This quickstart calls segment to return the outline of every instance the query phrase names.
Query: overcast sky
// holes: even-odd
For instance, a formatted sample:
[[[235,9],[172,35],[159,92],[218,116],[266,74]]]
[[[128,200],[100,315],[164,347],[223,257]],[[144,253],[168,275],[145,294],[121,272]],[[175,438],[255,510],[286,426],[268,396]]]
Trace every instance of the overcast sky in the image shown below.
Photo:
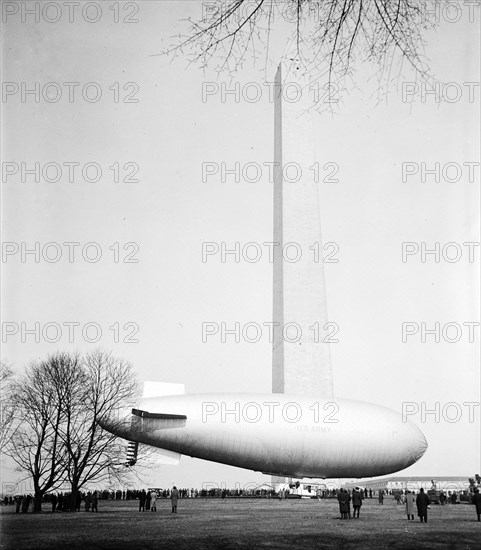
[[[233,78],[187,65],[186,59],[157,56],[174,34],[188,31],[184,18],[202,16],[202,2],[174,1],[120,3],[120,22],[114,22],[116,3],[105,1],[99,22],[89,23],[78,12],[70,24],[65,6],[58,22],[23,20],[19,10],[3,22],[2,81],[10,83],[2,102],[3,212],[3,241],[11,243],[2,256],[2,355],[19,373],[27,363],[59,349],[89,351],[99,345],[132,362],[140,379],[185,383],[187,392],[271,392],[271,346],[267,330],[258,343],[222,341],[219,334],[202,339],[202,323],[264,323],[272,320],[272,268],[266,248],[258,263],[213,255],[202,261],[202,243],[263,243],[272,241],[272,185],[267,168],[258,183],[221,175],[221,168],[273,162],[273,105],[264,79],[272,81],[289,32],[280,33],[273,42],[270,63],[248,61]],[[426,53],[434,75],[449,86],[426,95],[409,70],[379,98],[374,66],[361,63],[346,91],[341,91],[332,113],[323,108],[314,115],[319,166],[335,162],[337,182],[319,182],[323,241],[338,244],[337,263],[325,264],[329,318],[339,326],[338,343],[331,345],[335,396],[375,402],[401,412],[405,402],[420,410],[409,417],[424,431],[430,447],[422,459],[400,475],[475,475],[480,464],[479,289],[479,9],[470,15],[465,7],[458,22],[441,21],[437,31],[427,35]],[[247,483],[267,476],[183,457],[179,467],[161,466],[149,475],[155,485],[199,486],[204,482]],[[220,172],[203,178],[203,163],[218,163]],[[27,173],[22,183],[21,165],[29,169],[39,162],[40,178]],[[440,242],[440,255],[421,256],[422,242],[431,250]],[[21,95],[22,88],[33,89],[37,81],[41,89],[38,103],[34,94]],[[434,328],[439,323],[440,341],[421,331]],[[21,252],[34,247],[39,242],[40,258]],[[79,164],[70,183],[67,162]],[[423,165],[430,171],[439,163],[439,181],[433,173],[422,174]],[[422,408],[434,409],[439,402],[439,414],[421,415]],[[23,332],[40,323],[40,336]],[[240,99],[221,90],[240,88]],[[48,162],[62,166],[60,180],[56,183],[55,167]],[[263,90],[256,101],[242,94]],[[411,243],[403,263],[403,242]],[[403,322],[414,334],[403,336]],[[70,251],[64,242],[81,243]],[[59,101],[50,100],[60,89]],[[321,168],[321,180],[330,172]]]

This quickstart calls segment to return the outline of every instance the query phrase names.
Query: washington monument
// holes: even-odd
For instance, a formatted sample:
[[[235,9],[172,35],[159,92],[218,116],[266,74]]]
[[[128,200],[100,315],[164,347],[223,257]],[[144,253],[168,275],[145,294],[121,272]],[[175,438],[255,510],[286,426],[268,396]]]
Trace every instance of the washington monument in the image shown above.
[[[300,65],[294,61],[280,64],[275,79],[274,132],[274,242],[281,244],[275,248],[273,282],[273,313],[274,329],[272,387],[273,393],[309,394],[328,399],[333,396],[332,372],[329,345],[323,332],[327,319],[325,280],[322,256],[315,261],[313,246],[322,251],[318,185],[310,168],[316,160],[313,127],[308,92],[309,82]],[[289,342],[282,330],[288,323],[295,323],[302,329],[302,335],[299,341]],[[292,262],[282,254],[283,248],[291,242],[303,253],[299,260]],[[296,167],[297,172],[295,180],[288,172],[289,165]],[[292,97],[288,97],[289,89],[296,90]],[[312,327],[317,323],[318,333]]]
[[[274,241],[279,255],[274,255],[274,282],[273,305],[274,329],[272,393],[211,393],[183,395],[180,387],[165,390],[158,386],[144,395],[137,408],[125,410],[120,418],[103,420],[102,425],[108,430],[130,441],[155,446],[171,460],[178,460],[182,454],[261,472],[273,476],[274,482],[292,478],[374,477],[401,470],[416,462],[426,450],[427,444],[422,432],[413,424],[405,421],[399,413],[377,405],[352,400],[334,399],[330,355],[324,332],[327,321],[323,262],[312,254],[312,246],[322,251],[317,184],[310,169],[315,161],[313,132],[308,99],[308,81],[295,61],[287,69],[281,64],[276,76],[274,194]],[[303,253],[292,261],[282,253],[289,244]],[[286,170],[289,165],[298,167],[302,174],[293,181]],[[294,102],[284,95],[289,86],[299,91]],[[293,325],[298,334],[292,339],[284,329]],[[136,459],[135,452],[129,459],[131,464]],[[318,334],[311,328],[317,325]]]

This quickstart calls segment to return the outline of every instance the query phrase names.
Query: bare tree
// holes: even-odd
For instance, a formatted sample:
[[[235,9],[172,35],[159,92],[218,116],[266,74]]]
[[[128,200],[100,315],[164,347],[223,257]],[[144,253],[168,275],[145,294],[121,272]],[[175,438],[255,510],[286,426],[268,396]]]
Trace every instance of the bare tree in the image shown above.
[[[113,475],[118,479],[122,479],[131,471],[127,468],[119,468],[126,460],[125,448],[118,438],[103,430],[98,423],[105,416],[111,417],[118,407],[128,407],[137,390],[134,373],[131,365],[100,350],[84,356],[59,352],[50,356],[45,360],[30,365],[22,378],[17,381],[14,388],[13,399],[18,416],[15,432],[8,446],[8,452],[20,470],[26,471],[32,479],[34,488],[34,511],[40,511],[43,496],[67,481],[71,484],[71,509],[75,510],[79,491],[87,483],[104,481]]]
[[[34,491],[34,511],[41,511],[42,498],[48,491],[54,489],[63,481],[66,471],[65,449],[59,434],[65,419],[65,405],[66,394],[59,380],[65,380],[69,373],[75,374],[79,359],[60,352],[40,362],[34,363],[27,368],[24,376],[14,384],[13,398],[18,420],[16,428],[8,447],[8,453],[16,463],[19,470],[27,472],[33,481]]]
[[[13,371],[6,361],[2,360],[0,362],[0,453],[4,451],[7,442],[12,437],[14,428],[15,408],[12,401]]]
[[[414,0],[233,0],[203,3],[204,15],[198,20],[188,19],[189,29],[186,35],[178,36],[173,46],[166,49],[163,54],[185,54],[191,62],[199,63],[203,67],[210,65],[217,70],[236,71],[244,62],[248,56],[263,57],[267,63],[272,34],[279,29],[283,32],[287,30],[290,43],[288,54],[309,71],[314,81],[325,77],[329,82],[338,81],[351,74],[355,62],[373,62],[380,67],[380,78],[389,80],[390,71],[394,61],[406,62],[420,75],[427,77],[427,64],[423,57],[424,33],[435,25],[435,21],[426,15],[426,4],[433,3]]]
[[[103,351],[97,350],[87,355],[82,361],[82,380],[76,398],[68,402],[66,412],[66,421],[60,433],[66,450],[66,465],[67,477],[71,485],[72,499],[72,507],[74,511],[80,489],[90,482],[101,482],[111,478],[123,479],[130,471],[126,468],[122,468],[126,459],[125,445],[120,439],[101,428],[99,422],[105,417],[112,417],[117,411],[130,406],[136,394],[137,386],[132,366],[126,362],[115,358]]]

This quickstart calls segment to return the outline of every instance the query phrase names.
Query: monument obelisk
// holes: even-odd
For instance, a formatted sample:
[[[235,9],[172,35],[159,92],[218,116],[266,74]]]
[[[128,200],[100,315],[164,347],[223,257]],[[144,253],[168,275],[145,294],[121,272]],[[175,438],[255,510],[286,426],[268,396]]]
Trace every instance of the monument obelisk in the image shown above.
[[[274,122],[274,242],[280,245],[274,247],[273,276],[273,316],[274,324],[272,388],[273,393],[307,394],[317,398],[332,398],[333,390],[330,351],[324,329],[327,319],[325,281],[322,254],[321,228],[318,189],[314,167],[316,160],[312,115],[313,98],[309,91],[309,78],[301,64],[294,61],[280,63],[275,79]],[[316,259],[316,248],[320,255]]]

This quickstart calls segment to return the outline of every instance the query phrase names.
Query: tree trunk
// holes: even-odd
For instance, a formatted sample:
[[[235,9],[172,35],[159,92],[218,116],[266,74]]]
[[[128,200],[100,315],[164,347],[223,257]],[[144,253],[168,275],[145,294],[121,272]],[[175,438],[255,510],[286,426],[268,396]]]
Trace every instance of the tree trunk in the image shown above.
[[[41,512],[42,510],[42,501],[43,493],[38,490],[36,490],[34,495],[33,506],[33,512]]]
[[[70,511],[74,511],[73,512],[77,511],[77,506],[76,506],[78,494],[79,494],[79,491],[76,484],[72,484],[71,488],[70,507]]]

